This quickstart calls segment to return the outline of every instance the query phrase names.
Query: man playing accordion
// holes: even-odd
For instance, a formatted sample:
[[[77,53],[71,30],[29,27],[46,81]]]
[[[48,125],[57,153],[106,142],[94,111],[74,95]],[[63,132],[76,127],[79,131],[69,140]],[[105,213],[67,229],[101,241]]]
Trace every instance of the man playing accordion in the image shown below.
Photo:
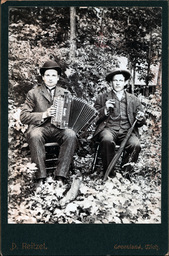
[[[32,162],[36,163],[38,169],[36,175],[37,183],[38,185],[43,184],[45,180],[47,175],[45,165],[45,143],[50,141],[57,142],[60,146],[57,169],[54,172],[54,176],[56,180],[61,180],[62,183],[66,180],[69,170],[70,165],[75,151],[77,143],[77,137],[75,132],[71,129],[62,129],[58,128],[51,123],[51,118],[55,113],[55,109],[53,105],[53,98],[61,96],[65,93],[70,94],[68,90],[62,88],[59,84],[59,80],[61,73],[61,69],[59,65],[54,61],[49,61],[45,62],[42,68],[40,68],[40,72],[43,80],[42,84],[35,87],[28,92],[25,102],[23,105],[20,117],[21,123],[29,125],[27,134],[27,138],[31,153]]]

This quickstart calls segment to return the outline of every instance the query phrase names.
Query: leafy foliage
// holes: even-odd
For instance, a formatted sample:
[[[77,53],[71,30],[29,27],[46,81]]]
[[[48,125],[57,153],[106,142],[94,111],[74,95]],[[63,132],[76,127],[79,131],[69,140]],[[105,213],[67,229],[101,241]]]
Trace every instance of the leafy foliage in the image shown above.
[[[14,89],[19,95],[22,90],[28,91],[33,86],[32,81],[35,83],[41,81],[37,78],[38,70],[45,60],[51,58],[62,61],[61,65],[65,71],[67,66],[73,65],[74,70],[78,77],[70,77],[69,86],[72,87],[74,82],[79,95],[83,91],[84,81],[80,88],[77,79],[83,80],[86,77],[91,79],[91,72],[95,83],[98,83],[99,79],[114,67],[119,65],[117,61],[113,56],[120,55],[129,58],[129,66],[134,72],[138,70],[141,79],[145,79],[147,83],[154,77],[150,69],[150,64],[157,64],[161,58],[161,8],[155,7],[146,8],[142,7],[115,7],[111,8],[95,7],[89,7],[85,8],[81,7],[76,7],[77,37],[76,36],[77,45],[76,60],[81,63],[74,64],[69,61],[69,48],[70,43],[69,38],[69,8],[47,7],[33,7],[21,8],[17,8],[10,8],[9,42],[10,74],[13,77],[10,80],[10,87]],[[24,84],[18,84],[18,79],[22,79]],[[17,64],[11,61],[18,60]],[[82,65],[85,60],[86,66]]]

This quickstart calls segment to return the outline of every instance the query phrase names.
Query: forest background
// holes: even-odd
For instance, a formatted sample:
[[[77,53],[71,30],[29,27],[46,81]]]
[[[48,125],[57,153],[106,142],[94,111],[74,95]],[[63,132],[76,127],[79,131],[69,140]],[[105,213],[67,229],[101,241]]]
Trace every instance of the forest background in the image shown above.
[[[9,82],[8,87],[9,105],[9,141],[8,162],[9,168],[8,191],[8,223],[161,223],[161,95],[162,91],[161,76],[161,57],[162,41],[161,8],[149,7],[115,7],[111,8],[97,7],[63,7],[14,7],[9,9],[9,50],[8,54],[9,66]],[[22,124],[19,119],[20,110],[28,91],[36,85],[41,83],[39,69],[49,58],[59,62],[64,72],[61,78],[62,86],[70,90],[72,94],[85,99],[92,105],[98,94],[110,89],[109,85],[105,80],[105,75],[114,68],[127,66],[133,75],[126,90],[137,95],[144,107],[147,119],[147,123],[140,129],[142,150],[140,156],[129,181],[122,176],[118,168],[115,179],[109,178],[105,183],[101,177],[101,167],[93,173],[90,172],[93,159],[93,150],[90,146],[94,125],[81,141],[81,146],[77,151],[74,158],[74,169],[70,172],[69,184],[62,188],[58,188],[50,173],[48,180],[41,193],[35,192],[33,180],[36,167],[30,160],[30,154],[25,135],[28,126]],[[73,182],[77,181],[80,175],[80,186],[76,199],[63,205],[60,203]],[[140,83],[136,85],[136,77]]]

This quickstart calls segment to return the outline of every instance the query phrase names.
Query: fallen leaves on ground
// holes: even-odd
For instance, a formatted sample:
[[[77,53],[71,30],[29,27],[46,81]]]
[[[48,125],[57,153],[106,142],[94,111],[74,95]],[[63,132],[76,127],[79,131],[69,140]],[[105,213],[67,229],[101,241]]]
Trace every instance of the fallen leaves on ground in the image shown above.
[[[74,184],[73,191],[74,195],[73,200],[67,200],[65,195],[71,190],[71,186],[68,190],[68,185],[62,185],[57,182],[51,177],[47,179],[46,183],[42,185],[39,191],[36,191],[34,187],[28,192],[21,190],[20,192],[20,180],[18,179],[16,185],[10,185],[9,198],[10,196],[8,222],[11,223],[137,223],[161,223],[161,186],[156,186],[154,180],[143,179],[143,176],[131,177],[131,182],[123,177],[119,172],[115,178],[108,178],[104,183],[102,179],[93,179],[88,176],[79,181],[79,177],[73,176],[75,177],[71,184]],[[22,193],[27,193],[27,197],[22,198]],[[17,203],[19,199],[20,203]]]

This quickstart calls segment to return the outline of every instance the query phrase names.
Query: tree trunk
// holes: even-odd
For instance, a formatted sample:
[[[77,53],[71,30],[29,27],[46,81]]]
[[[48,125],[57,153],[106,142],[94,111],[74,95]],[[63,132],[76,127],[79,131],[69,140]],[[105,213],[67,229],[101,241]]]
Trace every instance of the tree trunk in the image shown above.
[[[162,84],[162,63],[160,60],[158,74],[157,81],[157,85],[155,86],[161,86]]]
[[[149,48],[147,62],[148,63],[147,72],[146,85],[145,92],[145,96],[148,97],[149,93],[149,77],[150,73],[151,59],[151,47],[152,41],[151,43],[152,39],[152,32],[150,32],[150,37]]]
[[[70,7],[70,60],[72,60],[73,61],[75,57],[76,45],[76,8],[74,7]]]
[[[133,79],[132,84],[132,86],[131,91],[133,95],[134,93],[135,80],[136,74],[136,64],[134,64],[133,67],[133,76],[132,81]]]
[[[131,72],[131,76],[132,78],[130,80],[130,85],[131,93],[134,94],[134,85],[135,77],[133,80],[132,71],[133,70],[132,63],[131,65],[129,54],[128,56],[128,67],[130,74]]]

